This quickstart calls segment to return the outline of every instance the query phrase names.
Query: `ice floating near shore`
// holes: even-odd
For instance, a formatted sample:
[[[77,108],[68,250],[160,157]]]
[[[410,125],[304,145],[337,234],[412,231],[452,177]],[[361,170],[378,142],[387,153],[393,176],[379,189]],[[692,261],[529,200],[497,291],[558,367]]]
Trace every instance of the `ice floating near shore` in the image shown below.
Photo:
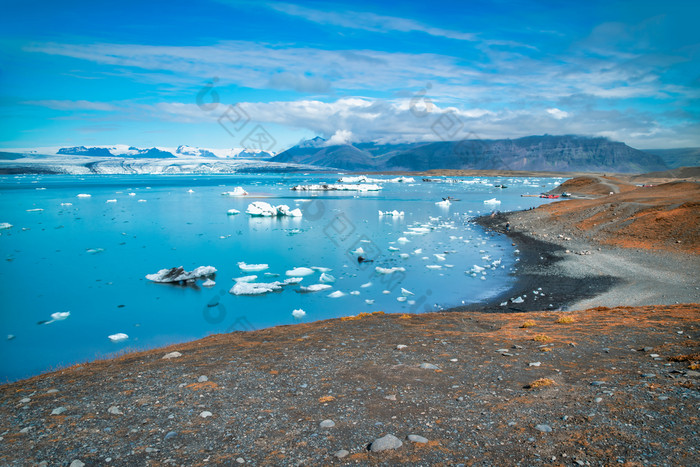
[[[241,187],[236,187],[231,191],[222,193],[223,196],[244,196],[249,194]]]
[[[300,309],[296,309],[292,311],[292,316],[296,319],[301,319],[305,317],[306,316],[306,312],[304,310]]]
[[[415,179],[411,177],[399,177],[391,179],[376,179],[370,178],[362,175],[360,176],[353,176],[343,177],[338,180],[339,183],[349,184],[360,183],[411,183],[415,182]]]
[[[235,209],[230,209],[227,211],[227,215],[236,215],[240,213],[241,212]]]
[[[333,298],[339,298],[345,296],[346,294],[340,291],[334,291],[328,295],[328,297]]]
[[[205,287],[209,288],[215,286],[216,284],[216,282],[210,279],[207,279],[203,284],[202,282],[202,286]]]
[[[238,262],[237,264],[239,268],[240,269],[247,272],[257,272],[265,270],[269,268],[269,264],[248,264],[244,262]]]
[[[1,223],[0,224],[0,230],[3,230],[12,228],[13,226],[12,224],[5,222]]]
[[[448,200],[445,200],[437,202],[434,204],[440,207],[449,207],[451,204],[452,203]]]
[[[217,272],[216,268],[209,266],[201,266],[189,272],[185,271],[183,267],[181,266],[168,269],[162,269],[157,272],[158,273],[145,275],[146,279],[159,283],[176,283],[180,282],[193,281],[196,279],[206,277],[214,274]]]
[[[493,199],[485,200],[484,203],[486,205],[500,205],[501,203],[501,201],[495,198],[491,198]]]
[[[401,267],[384,268],[380,267],[375,267],[375,271],[380,274],[392,274],[392,273],[400,271],[401,272],[405,272],[405,268]]]
[[[298,208],[292,210],[286,205],[281,205],[274,207],[268,203],[259,201],[250,204],[245,212],[254,217],[302,217],[302,211]]]
[[[378,191],[382,189],[382,187],[376,184],[312,184],[308,185],[298,185],[291,188],[291,190],[298,191],[357,191],[361,192],[374,191]]]
[[[379,210],[378,213],[379,213],[379,217],[387,216],[398,217],[402,217],[405,215],[404,211],[392,210],[394,211],[383,211]]]
[[[125,341],[129,339],[128,335],[124,333],[118,333],[107,336],[109,337],[107,338],[114,343],[117,343]]]
[[[317,292],[319,291],[326,290],[332,288],[332,286],[327,284],[314,284],[304,287],[305,286],[300,287],[300,292],[305,293]]]
[[[237,282],[228,292],[234,295],[258,295],[281,290],[283,284],[279,282],[263,283]]]
[[[77,195],[78,198],[90,198],[91,196],[91,194],[86,194],[82,193]]]
[[[335,277],[331,275],[326,273],[322,273],[319,279],[320,282],[323,283],[332,283],[336,281]]]
[[[299,267],[286,271],[285,275],[290,276],[307,276],[313,274],[314,274],[314,270],[310,268],[306,267]]]

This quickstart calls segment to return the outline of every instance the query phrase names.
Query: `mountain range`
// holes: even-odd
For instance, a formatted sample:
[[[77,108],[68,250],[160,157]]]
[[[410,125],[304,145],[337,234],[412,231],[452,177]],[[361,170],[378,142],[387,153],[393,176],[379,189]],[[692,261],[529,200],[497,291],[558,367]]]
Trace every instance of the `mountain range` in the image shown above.
[[[37,155],[66,155],[91,157],[148,158],[158,159],[165,158],[209,158],[214,159],[218,158],[257,159],[268,159],[274,156],[274,152],[243,148],[221,149],[201,148],[184,145],[175,148],[161,147],[141,148],[125,145],[114,145],[110,146],[97,146],[51,147],[28,149],[18,149],[6,150],[10,152]]]
[[[669,169],[669,165],[658,155],[632,148],[621,142],[612,141],[606,138],[569,135],[560,136],[542,135],[515,139],[446,141],[397,144],[360,143],[336,145],[328,145],[327,141],[319,137],[305,141],[271,158],[272,162],[299,163],[317,165],[351,171],[423,171],[435,169],[483,169],[506,170],[563,171],[643,172]]]

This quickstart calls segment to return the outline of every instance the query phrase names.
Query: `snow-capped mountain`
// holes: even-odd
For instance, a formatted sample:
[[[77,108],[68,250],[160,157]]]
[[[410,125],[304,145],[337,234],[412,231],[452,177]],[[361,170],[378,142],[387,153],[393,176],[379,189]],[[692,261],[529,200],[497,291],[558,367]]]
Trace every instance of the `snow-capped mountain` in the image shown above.
[[[243,148],[203,148],[181,145],[175,148],[171,147],[162,147],[142,148],[126,145],[101,145],[95,146],[52,147],[20,148],[5,149],[2,151],[24,154],[99,157],[140,158],[198,158],[249,159],[264,160],[274,157],[276,153],[257,149]]]

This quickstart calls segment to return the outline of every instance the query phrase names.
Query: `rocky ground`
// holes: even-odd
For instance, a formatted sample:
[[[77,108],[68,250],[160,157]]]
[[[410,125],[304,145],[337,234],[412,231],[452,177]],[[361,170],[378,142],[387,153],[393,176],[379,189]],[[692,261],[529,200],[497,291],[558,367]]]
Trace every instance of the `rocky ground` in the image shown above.
[[[0,465],[307,465],[336,464],[393,465],[698,465],[700,378],[700,291],[696,273],[700,269],[693,241],[669,227],[638,238],[657,217],[673,226],[697,214],[698,208],[679,209],[684,196],[697,197],[696,187],[620,188],[610,196],[584,192],[606,190],[620,181],[607,178],[576,182],[585,199],[552,204],[530,211],[495,215],[478,220],[496,235],[505,235],[505,222],[512,224],[509,234],[521,255],[517,286],[494,302],[451,312],[415,315],[362,314],[357,317],[208,337],[202,340],[77,366],[0,387]]]
[[[478,313],[442,313],[418,315],[370,315],[210,337],[195,342],[78,366],[1,387],[0,404],[0,464],[5,465],[269,465],[374,464],[454,465],[696,465],[700,392],[700,305],[597,309],[567,313],[553,312],[510,314]]]

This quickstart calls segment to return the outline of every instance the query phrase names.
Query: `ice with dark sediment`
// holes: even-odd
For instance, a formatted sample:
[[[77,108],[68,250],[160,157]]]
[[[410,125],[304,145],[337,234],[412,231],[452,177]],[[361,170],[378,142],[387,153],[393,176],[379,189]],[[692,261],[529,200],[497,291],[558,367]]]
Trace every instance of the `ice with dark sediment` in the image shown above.
[[[310,184],[308,185],[298,185],[290,188],[295,191],[356,191],[360,192],[373,191],[378,191],[382,189],[381,185],[373,184]]]
[[[168,269],[162,269],[157,272],[158,273],[145,275],[147,280],[159,283],[175,283],[193,281],[200,278],[211,276],[217,272],[216,268],[209,266],[200,266],[191,271],[185,271],[183,267],[181,266]]]

